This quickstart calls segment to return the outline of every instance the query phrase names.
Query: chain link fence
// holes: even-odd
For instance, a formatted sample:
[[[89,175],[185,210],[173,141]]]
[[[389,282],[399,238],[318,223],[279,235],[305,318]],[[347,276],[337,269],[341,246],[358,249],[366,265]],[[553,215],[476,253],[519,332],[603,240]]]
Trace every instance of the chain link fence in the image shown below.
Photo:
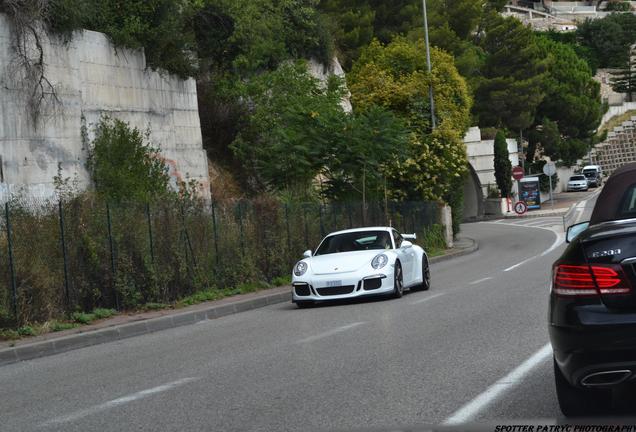
[[[392,225],[403,232],[415,232],[422,238],[440,224],[438,204],[429,202],[406,202],[338,203],[320,204],[316,203],[284,204],[270,198],[207,204],[170,200],[149,204],[138,203],[112,204],[88,193],[76,198],[57,202],[14,199],[3,206],[0,221],[0,328],[64,317],[75,311],[90,311],[96,308],[133,309],[149,303],[170,303],[203,289],[231,287],[254,281],[269,281],[289,274],[293,265],[305,249],[314,249],[328,232],[355,227]]]

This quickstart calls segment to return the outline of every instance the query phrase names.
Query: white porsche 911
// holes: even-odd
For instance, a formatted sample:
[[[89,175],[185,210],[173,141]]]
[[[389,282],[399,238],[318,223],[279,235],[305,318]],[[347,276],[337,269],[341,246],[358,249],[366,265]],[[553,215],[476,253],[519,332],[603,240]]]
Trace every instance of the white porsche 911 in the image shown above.
[[[319,301],[345,299],[376,295],[390,295],[397,298],[402,297],[405,287],[414,290],[428,290],[430,286],[430,274],[428,256],[422,248],[408,241],[417,239],[415,234],[402,235],[392,227],[368,227],[335,232],[326,236],[313,254],[311,250],[306,251],[303,259],[294,266],[292,278],[292,301],[300,307],[308,307]]]

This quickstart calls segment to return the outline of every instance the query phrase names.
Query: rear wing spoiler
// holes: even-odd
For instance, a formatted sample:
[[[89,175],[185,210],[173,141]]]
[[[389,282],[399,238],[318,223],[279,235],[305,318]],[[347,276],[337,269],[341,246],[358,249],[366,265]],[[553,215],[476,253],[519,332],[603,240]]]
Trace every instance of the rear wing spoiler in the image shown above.
[[[402,234],[403,239],[408,240],[416,240],[417,236],[416,237],[416,233],[412,233],[414,234]]]

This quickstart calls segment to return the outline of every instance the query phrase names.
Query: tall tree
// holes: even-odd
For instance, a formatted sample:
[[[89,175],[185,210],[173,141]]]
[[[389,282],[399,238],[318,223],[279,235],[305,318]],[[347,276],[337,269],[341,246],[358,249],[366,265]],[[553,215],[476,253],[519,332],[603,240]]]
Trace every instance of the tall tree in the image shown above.
[[[590,49],[597,65],[602,68],[623,67],[628,62],[630,46],[636,42],[636,16],[630,13],[613,13],[601,19],[588,20],[578,26],[576,34],[580,44]]]
[[[364,51],[348,76],[348,81],[355,109],[364,111],[377,104],[391,110],[405,122],[411,133],[406,160],[394,166],[390,172],[389,179],[393,196],[405,199],[429,199],[460,203],[455,198],[460,195],[462,188],[456,184],[461,181],[467,166],[466,150],[462,138],[470,122],[470,108],[472,103],[465,80],[459,75],[454,65],[452,56],[436,48],[431,51],[433,68],[431,76],[426,72],[426,60],[423,41],[414,42],[400,36],[386,46],[376,40]],[[428,86],[432,81],[435,91],[436,112],[439,122],[438,128],[431,132]],[[461,213],[458,207],[455,214]]]
[[[564,138],[586,139],[592,136],[600,124],[603,113],[603,108],[600,95],[600,84],[594,80],[590,69],[586,62],[578,56],[570,46],[541,37],[537,41],[541,56],[547,60],[547,69],[542,85],[546,95],[538,107],[537,112],[537,119],[547,118],[558,124],[558,129]]]
[[[306,139],[307,128],[318,128],[325,123],[336,129],[341,127],[345,114],[340,104],[343,93],[341,83],[334,78],[327,87],[322,87],[318,81],[309,75],[304,61],[293,64],[284,64],[275,71],[264,73],[246,83],[241,96],[247,115],[244,124],[231,146],[236,158],[241,161],[245,174],[241,176],[245,188],[252,192],[261,192],[265,190],[284,191],[298,198],[304,198],[311,188],[311,184],[322,168],[323,155],[328,153],[323,142]],[[312,137],[330,136],[320,128]],[[311,120],[319,118],[320,122]]]
[[[611,77],[610,80],[612,88],[615,92],[626,94],[629,102],[632,102],[633,94],[636,90],[636,59],[632,58],[626,64],[626,66],[611,73]]]
[[[512,166],[509,157],[509,153],[505,135],[500,129],[496,135],[494,143],[494,165],[496,182],[502,197],[509,197],[512,189]]]
[[[546,68],[546,64],[537,45],[533,32],[516,19],[496,16],[491,19],[486,30],[486,36],[482,46],[488,55],[483,70],[483,76],[476,91],[474,112],[478,118],[480,126],[501,127],[516,131],[525,130],[534,122],[536,110],[544,98],[543,81]]]
[[[319,129],[303,127],[305,131],[317,130],[322,135],[315,138],[316,142],[325,139],[332,145],[325,146],[328,150],[324,152],[323,174],[327,180],[325,192],[328,197],[339,199],[361,198],[365,207],[369,197],[380,198],[384,192],[384,182],[389,166],[403,160],[404,151],[408,145],[408,131],[395,115],[386,109],[378,106],[372,106],[367,110],[346,116],[341,127],[334,128],[332,124],[325,124]],[[318,117],[313,121],[321,121]]]
[[[358,58],[362,47],[367,46],[372,40],[374,33],[374,28],[375,12],[370,6],[368,0],[325,0],[320,3],[320,8],[326,13],[330,20],[331,32],[338,50],[338,57],[344,68],[347,70],[351,69],[352,62]]]

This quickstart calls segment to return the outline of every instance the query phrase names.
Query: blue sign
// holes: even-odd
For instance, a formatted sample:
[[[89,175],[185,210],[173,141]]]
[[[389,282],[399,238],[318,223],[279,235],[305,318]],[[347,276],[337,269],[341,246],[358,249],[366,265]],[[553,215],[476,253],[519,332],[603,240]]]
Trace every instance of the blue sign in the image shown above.
[[[539,177],[526,177],[519,181],[520,191],[520,200],[525,202],[529,209],[541,209],[540,193],[539,182]]]

